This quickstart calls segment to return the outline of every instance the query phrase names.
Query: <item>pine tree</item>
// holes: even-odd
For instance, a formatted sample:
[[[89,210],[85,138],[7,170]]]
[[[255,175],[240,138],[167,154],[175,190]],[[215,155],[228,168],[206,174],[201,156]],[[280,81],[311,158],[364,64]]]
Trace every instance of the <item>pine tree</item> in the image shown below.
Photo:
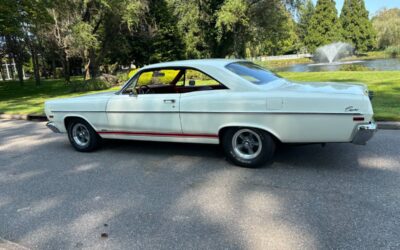
[[[315,11],[315,7],[311,0],[307,0],[305,3],[300,6],[299,11],[298,21],[297,28],[297,33],[300,40],[303,46],[304,45],[305,47],[305,39],[308,35],[308,30],[310,23],[312,17]]]
[[[315,12],[310,21],[308,28],[307,35],[305,38],[305,43],[310,51],[314,51],[317,47],[331,43],[340,41],[342,37],[342,30],[335,5],[335,0],[318,0],[315,10]]]
[[[369,19],[369,14],[365,7],[364,0],[345,0],[341,14],[340,19],[342,25],[343,31],[343,35],[344,41],[348,42],[354,45],[355,49],[358,51],[366,51],[372,49],[374,45],[375,36],[371,21]]]

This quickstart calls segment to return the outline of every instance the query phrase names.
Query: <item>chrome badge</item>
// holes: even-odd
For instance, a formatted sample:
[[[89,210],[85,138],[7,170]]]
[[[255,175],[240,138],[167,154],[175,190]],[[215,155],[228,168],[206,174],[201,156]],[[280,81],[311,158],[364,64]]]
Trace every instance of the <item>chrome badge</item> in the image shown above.
[[[350,106],[346,108],[345,107],[345,112],[355,112],[359,110],[359,109],[352,107],[354,106]]]

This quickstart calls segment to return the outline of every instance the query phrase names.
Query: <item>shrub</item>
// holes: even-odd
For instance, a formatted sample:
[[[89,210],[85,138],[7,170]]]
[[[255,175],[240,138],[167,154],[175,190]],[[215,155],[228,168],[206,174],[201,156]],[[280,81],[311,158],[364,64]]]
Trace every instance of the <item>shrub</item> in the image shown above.
[[[396,58],[400,56],[400,46],[392,46],[388,47],[385,51],[385,52],[388,56],[392,58]]]
[[[124,83],[130,78],[129,73],[130,72],[120,72],[118,73],[117,73],[116,77],[118,78],[119,82]]]
[[[342,65],[339,70],[342,71],[370,71],[371,69],[363,65],[357,64],[344,64],[346,65]]]
[[[70,86],[70,91],[73,92],[84,92],[89,91],[102,90],[107,89],[112,87],[112,84],[108,82],[100,80],[101,79],[89,79],[91,80],[83,81],[79,81],[71,82],[69,86]]]

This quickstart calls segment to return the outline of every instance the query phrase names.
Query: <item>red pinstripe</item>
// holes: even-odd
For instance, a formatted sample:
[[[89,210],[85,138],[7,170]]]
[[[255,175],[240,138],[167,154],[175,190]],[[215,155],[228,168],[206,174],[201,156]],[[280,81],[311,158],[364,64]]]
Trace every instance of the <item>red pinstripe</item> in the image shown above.
[[[213,138],[218,138],[218,135],[210,134],[201,134],[181,133],[170,133],[150,132],[141,132],[121,131],[98,131],[99,134],[116,134],[123,135],[142,136],[158,136],[177,137],[194,137]]]

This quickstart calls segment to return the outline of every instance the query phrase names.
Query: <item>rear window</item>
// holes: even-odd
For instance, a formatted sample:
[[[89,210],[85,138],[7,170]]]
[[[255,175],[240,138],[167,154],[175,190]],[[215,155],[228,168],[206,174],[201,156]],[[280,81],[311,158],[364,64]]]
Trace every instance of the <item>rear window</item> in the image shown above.
[[[235,62],[237,63],[232,63],[227,65],[226,68],[234,73],[247,80],[255,84],[259,85],[268,83],[276,80],[280,78],[271,72],[253,63],[249,62]]]

